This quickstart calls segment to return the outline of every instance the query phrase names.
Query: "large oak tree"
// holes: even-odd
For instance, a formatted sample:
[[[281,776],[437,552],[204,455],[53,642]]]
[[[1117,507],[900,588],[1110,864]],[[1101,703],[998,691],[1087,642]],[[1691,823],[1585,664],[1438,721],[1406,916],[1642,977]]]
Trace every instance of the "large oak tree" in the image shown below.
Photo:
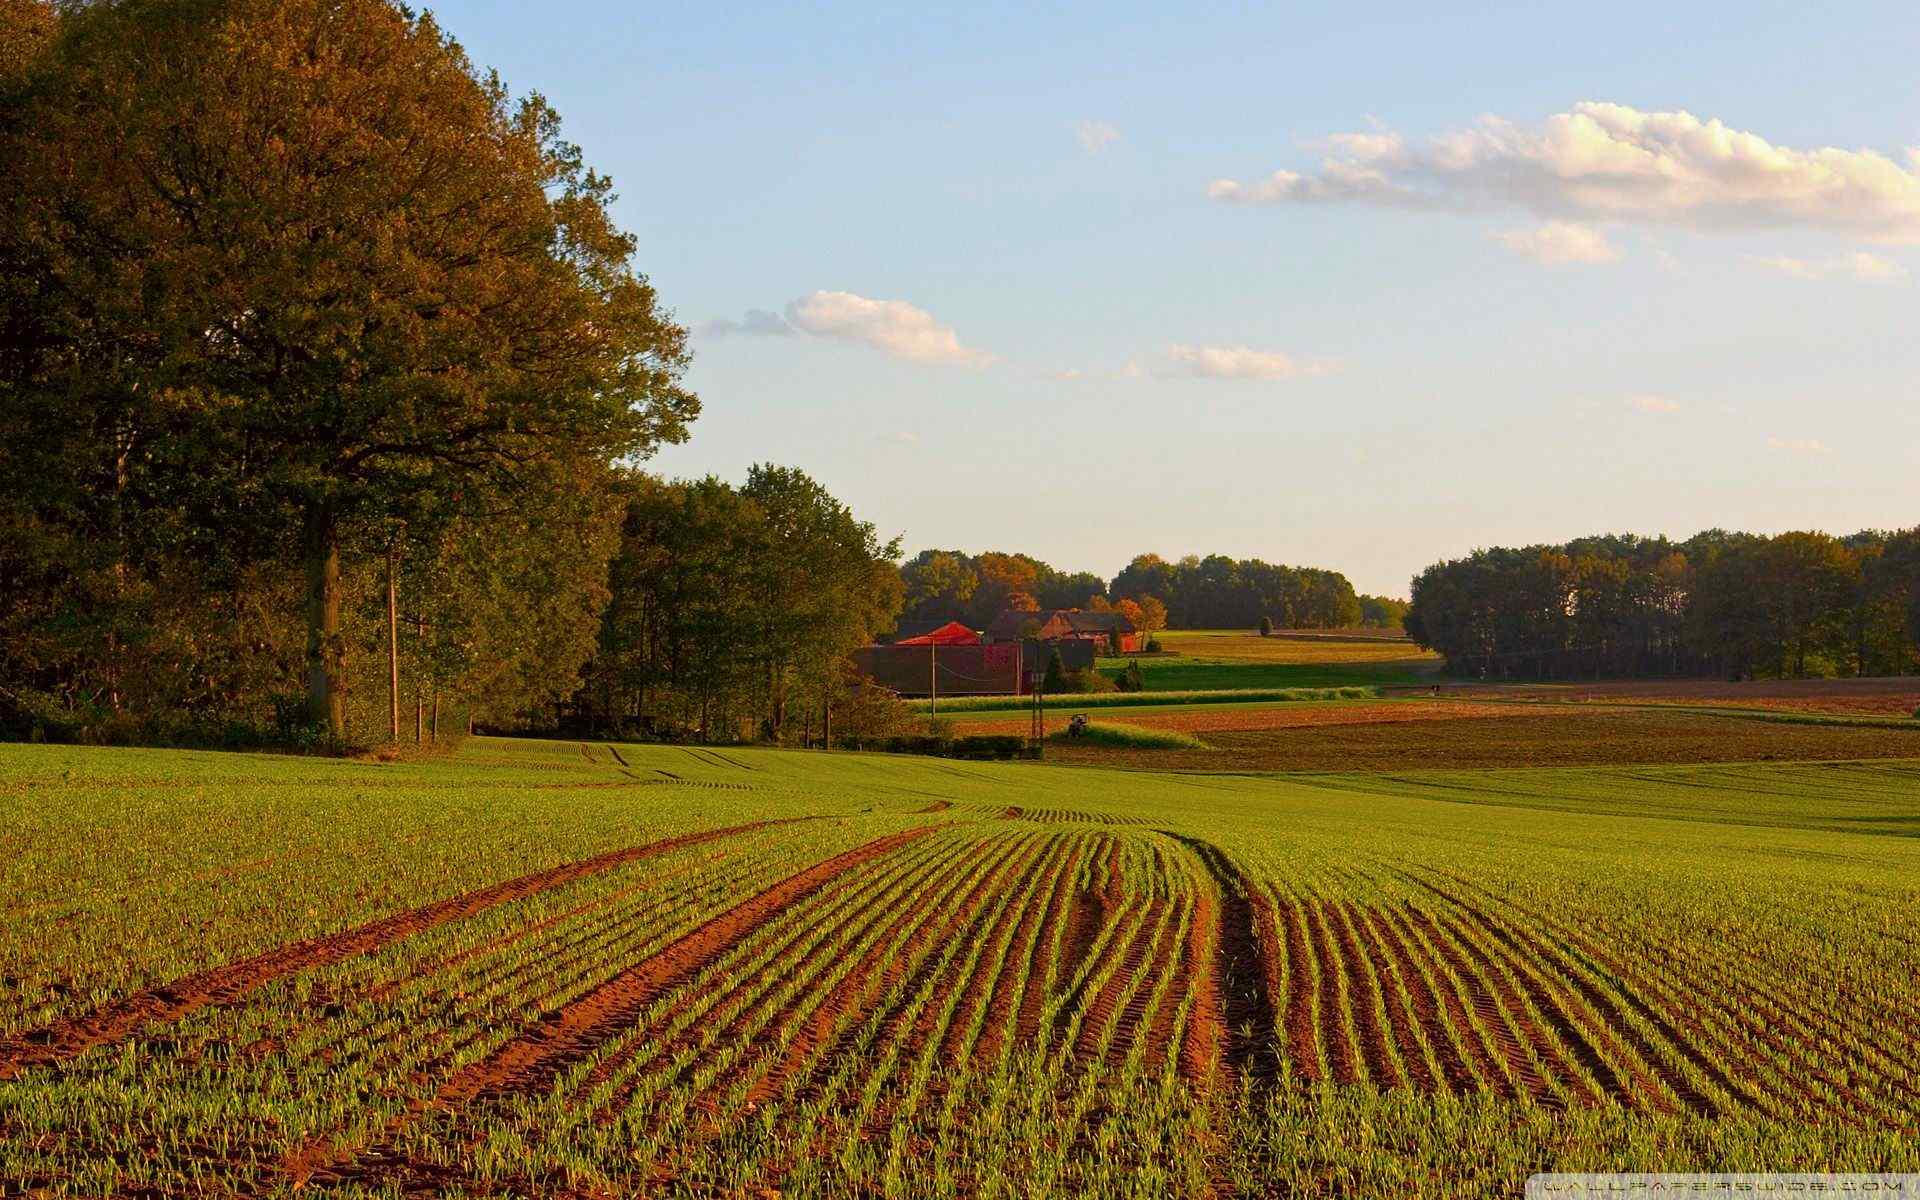
[[[479,72],[431,19],[384,0],[120,0],[67,14],[1,132],[10,251],[35,266],[36,335],[55,345],[35,379],[39,426],[91,445],[96,464],[155,510],[192,509],[195,526],[238,541],[296,541],[305,576],[309,717],[341,732],[340,552],[351,524],[456,503],[483,511],[578,465],[582,473],[682,438],[698,402],[681,385],[686,340],[632,264],[636,244],[609,219],[610,183],[586,167],[540,96],[514,102],[498,78]]]

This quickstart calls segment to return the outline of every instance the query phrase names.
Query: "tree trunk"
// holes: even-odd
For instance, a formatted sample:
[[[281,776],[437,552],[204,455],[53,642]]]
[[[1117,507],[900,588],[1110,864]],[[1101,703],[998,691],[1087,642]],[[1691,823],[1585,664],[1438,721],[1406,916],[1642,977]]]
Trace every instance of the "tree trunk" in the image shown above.
[[[304,548],[307,570],[308,638],[306,656],[308,671],[307,713],[309,721],[324,728],[331,738],[343,739],[346,731],[342,687],[344,680],[344,648],[340,625],[340,560],[336,514],[326,502],[310,502],[305,515]]]
[[[400,739],[399,663],[397,645],[397,603],[395,573],[395,549],[390,543],[387,556],[387,607],[389,642],[389,655],[390,741],[397,744]]]
[[[437,743],[438,716],[440,707],[438,690],[436,686],[432,694],[429,733],[429,740]]]

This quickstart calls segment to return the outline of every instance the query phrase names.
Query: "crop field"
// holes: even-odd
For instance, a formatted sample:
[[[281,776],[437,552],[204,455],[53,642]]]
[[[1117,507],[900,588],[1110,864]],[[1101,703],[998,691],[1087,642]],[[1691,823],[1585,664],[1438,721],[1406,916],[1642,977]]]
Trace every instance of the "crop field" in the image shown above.
[[[449,760],[381,764],[253,756],[1,746],[0,1193],[168,1196],[628,1195],[953,1196],[1511,1195],[1537,1169],[1920,1169],[1920,761],[1255,777],[1169,774],[867,755],[473,740]]]
[[[1440,667],[1440,658],[1408,642],[1384,639],[1377,636],[1280,636],[1264,638],[1251,631],[1167,630],[1156,635],[1169,655],[1138,657],[1147,691],[1204,690],[1208,689],[1366,686],[1421,683],[1432,679]],[[1135,660],[1134,655],[1099,659],[1101,669],[1116,670]]]

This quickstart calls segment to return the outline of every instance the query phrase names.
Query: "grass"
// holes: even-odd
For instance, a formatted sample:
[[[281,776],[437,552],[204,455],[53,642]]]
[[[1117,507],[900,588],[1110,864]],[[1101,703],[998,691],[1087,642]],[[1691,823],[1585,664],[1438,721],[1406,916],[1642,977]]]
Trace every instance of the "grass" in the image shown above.
[[[1119,722],[1095,721],[1087,724],[1078,736],[1063,731],[1049,735],[1049,741],[1071,744],[1078,743],[1134,749],[1206,750],[1207,744],[1195,737],[1175,730],[1157,729]]]
[[[81,1195],[679,1194],[1100,1196],[1262,1194],[1514,1196],[1534,1170],[1918,1170],[1920,1007],[1920,761],[1208,775],[840,754],[476,740],[447,759],[387,764],[228,754],[0,746],[0,1131],[0,1192]],[[1772,737],[1891,737],[1890,731],[1721,722]],[[1649,720],[1635,712],[1485,722]],[[192,973],[249,959],[213,987]]]

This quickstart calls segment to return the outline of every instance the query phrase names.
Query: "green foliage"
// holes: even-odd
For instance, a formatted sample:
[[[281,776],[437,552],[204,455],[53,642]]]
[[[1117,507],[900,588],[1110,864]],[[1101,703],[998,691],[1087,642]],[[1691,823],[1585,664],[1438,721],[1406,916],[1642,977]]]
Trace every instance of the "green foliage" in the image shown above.
[[[1260,636],[1265,637],[1271,636],[1274,628],[1272,620],[1270,617],[1263,614],[1260,618],[1259,625],[1259,630]]]
[[[595,655],[571,706],[570,721],[589,729],[660,736],[677,729],[708,740],[746,720],[776,741],[822,730],[827,706],[843,705],[861,685],[845,676],[846,653],[893,625],[902,597],[892,561],[898,550],[801,471],[768,465],[753,468],[745,485],[737,489],[715,478],[669,483],[633,473],[625,479],[626,515]]]
[[[0,130],[0,256],[28,270],[38,290],[0,293],[26,354],[7,365],[9,454],[27,444],[39,490],[14,518],[103,539],[100,555],[71,559],[64,608],[98,587],[86,573],[104,559],[112,610],[135,613],[167,560],[212,561],[217,587],[260,565],[297,577],[289,615],[307,622],[302,656],[312,718],[345,735],[352,634],[342,623],[356,553],[369,532],[452,508],[472,520],[490,517],[683,437],[698,404],[677,382],[687,361],[684,332],[665,317],[632,261],[634,242],[610,223],[610,182],[588,169],[541,98],[514,102],[430,20],[383,0],[231,0],[72,7]],[[55,667],[61,687],[113,695],[124,664],[69,661]]]
[[[1053,694],[1065,690],[1067,673],[1058,650],[1050,651],[1041,689],[1044,693]]]
[[[1707,531],[1684,543],[1629,537],[1591,538],[1562,547],[1495,548],[1431,567],[1416,580],[1405,628],[1421,644],[1446,654],[1451,671],[1477,676],[1557,679],[1666,674],[1730,677],[1901,674],[1920,666],[1920,643],[1903,618],[1920,594],[1920,528],[1896,534],[1869,531],[1844,539],[1802,531],[1770,537]]]
[[[1179,750],[1208,749],[1207,745],[1196,737],[1174,730],[1152,728],[1112,721],[1090,721],[1079,735],[1073,735],[1064,730],[1048,736],[1050,742],[1073,742],[1129,749],[1160,749]]]

